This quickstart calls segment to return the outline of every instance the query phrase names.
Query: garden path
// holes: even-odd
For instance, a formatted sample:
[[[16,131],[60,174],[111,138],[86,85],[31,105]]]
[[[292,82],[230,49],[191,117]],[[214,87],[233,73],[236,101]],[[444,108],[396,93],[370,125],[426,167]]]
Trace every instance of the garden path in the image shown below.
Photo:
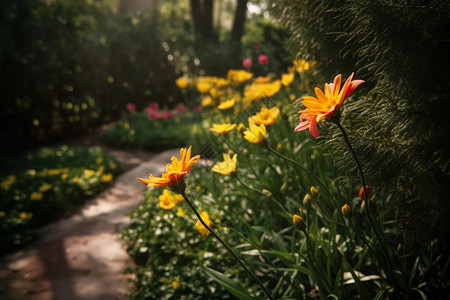
[[[132,263],[120,238],[120,232],[130,222],[126,214],[131,211],[140,203],[142,192],[145,187],[136,177],[144,177],[150,172],[158,174],[164,171],[166,163],[173,156],[178,154],[179,149],[165,151],[159,154],[134,151],[126,151],[114,149],[107,149],[116,155],[124,170],[129,170],[117,177],[111,187],[86,204],[82,209],[70,217],[48,225],[43,228],[41,238],[36,242],[22,250],[4,257],[0,263],[0,295],[8,299],[20,300],[24,299],[35,300],[75,300],[126,299],[126,293],[129,287],[128,276],[124,273],[126,268],[133,267]],[[86,146],[93,143],[92,137],[87,140]]]

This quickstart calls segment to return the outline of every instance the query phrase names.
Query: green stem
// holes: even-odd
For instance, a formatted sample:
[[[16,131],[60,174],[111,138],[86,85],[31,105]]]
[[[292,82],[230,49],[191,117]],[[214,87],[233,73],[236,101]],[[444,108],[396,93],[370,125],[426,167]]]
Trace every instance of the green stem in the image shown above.
[[[300,168],[316,180],[319,185],[324,189],[328,196],[332,201],[339,214],[342,218],[342,220],[345,220],[341,212],[340,208],[335,199],[330,192],[325,184],[316,175],[296,161],[290,158],[267,146],[266,149],[267,149],[274,154],[294,164]]]
[[[266,197],[267,197],[262,191],[257,189],[250,186],[244,182],[237,176],[233,176],[235,179],[245,187],[262,195]],[[292,217],[292,214],[289,212],[287,210],[281,203],[272,196],[270,196],[270,199],[276,203],[286,214]]]
[[[181,194],[186,202],[187,202],[203,226],[222,244],[235,258],[243,269],[258,283],[263,290],[267,297],[272,300],[274,299],[270,293],[259,279],[241,260],[228,244],[217,235],[203,220],[197,210],[193,205],[184,192]]]
[[[364,195],[365,213],[368,220],[382,248],[387,261],[392,268],[387,249],[386,248],[385,242],[375,221],[370,213],[370,209],[368,201],[368,195],[366,187],[366,183],[363,171],[361,165],[357,156],[353,148],[350,143],[348,136],[345,130],[339,122],[334,122],[338,127],[342,133],[346,144],[350,151],[357,165],[359,171],[360,177],[363,187]]]

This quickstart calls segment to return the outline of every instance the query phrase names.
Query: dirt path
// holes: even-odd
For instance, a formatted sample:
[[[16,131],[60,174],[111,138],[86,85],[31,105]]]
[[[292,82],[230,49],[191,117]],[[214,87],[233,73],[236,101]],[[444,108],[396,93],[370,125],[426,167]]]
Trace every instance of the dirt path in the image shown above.
[[[126,292],[130,288],[125,270],[133,266],[120,238],[120,232],[130,222],[126,214],[135,208],[141,201],[141,195],[146,186],[134,178],[145,176],[150,172],[158,174],[164,171],[166,163],[174,155],[178,155],[179,149],[166,151],[159,154],[152,154],[138,151],[132,152],[112,149],[108,149],[117,156],[124,170],[129,170],[118,177],[110,188],[85,205],[79,212],[70,217],[51,224],[43,228],[41,239],[25,249],[2,258],[0,265],[0,298],[15,300],[28,299],[32,300],[111,299],[126,299]]]

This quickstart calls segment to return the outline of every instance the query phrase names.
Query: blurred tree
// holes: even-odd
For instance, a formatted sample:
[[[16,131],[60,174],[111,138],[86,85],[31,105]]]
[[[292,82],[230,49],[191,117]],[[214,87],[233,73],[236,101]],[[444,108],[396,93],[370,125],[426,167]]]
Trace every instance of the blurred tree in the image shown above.
[[[223,73],[226,69],[240,66],[242,44],[241,41],[244,31],[244,26],[246,18],[247,6],[248,0],[237,0],[237,4],[234,13],[234,18],[232,27],[226,47],[220,48],[218,34],[213,25],[214,0],[190,0],[191,13],[195,31],[196,41],[196,51],[201,61],[206,67],[207,73],[218,74]],[[228,61],[226,66],[220,61]],[[219,17],[222,11],[218,11]]]

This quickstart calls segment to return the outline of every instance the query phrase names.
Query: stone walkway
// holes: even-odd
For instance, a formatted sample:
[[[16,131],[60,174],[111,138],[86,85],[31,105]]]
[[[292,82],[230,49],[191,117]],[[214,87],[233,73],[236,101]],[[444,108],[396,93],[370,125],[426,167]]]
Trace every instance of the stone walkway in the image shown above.
[[[3,258],[0,264],[0,298],[19,300],[26,299],[33,300],[110,299],[126,299],[126,292],[130,287],[125,270],[134,267],[120,239],[120,234],[123,228],[130,222],[126,214],[134,209],[140,202],[145,185],[137,180],[136,177],[147,177],[149,172],[160,175],[164,170],[171,157],[179,155],[179,149],[173,149],[154,155],[150,159],[139,164],[134,168],[116,178],[113,185],[107,190],[88,203],[77,213],[71,217],[51,224],[43,228],[40,240],[23,250]]]

